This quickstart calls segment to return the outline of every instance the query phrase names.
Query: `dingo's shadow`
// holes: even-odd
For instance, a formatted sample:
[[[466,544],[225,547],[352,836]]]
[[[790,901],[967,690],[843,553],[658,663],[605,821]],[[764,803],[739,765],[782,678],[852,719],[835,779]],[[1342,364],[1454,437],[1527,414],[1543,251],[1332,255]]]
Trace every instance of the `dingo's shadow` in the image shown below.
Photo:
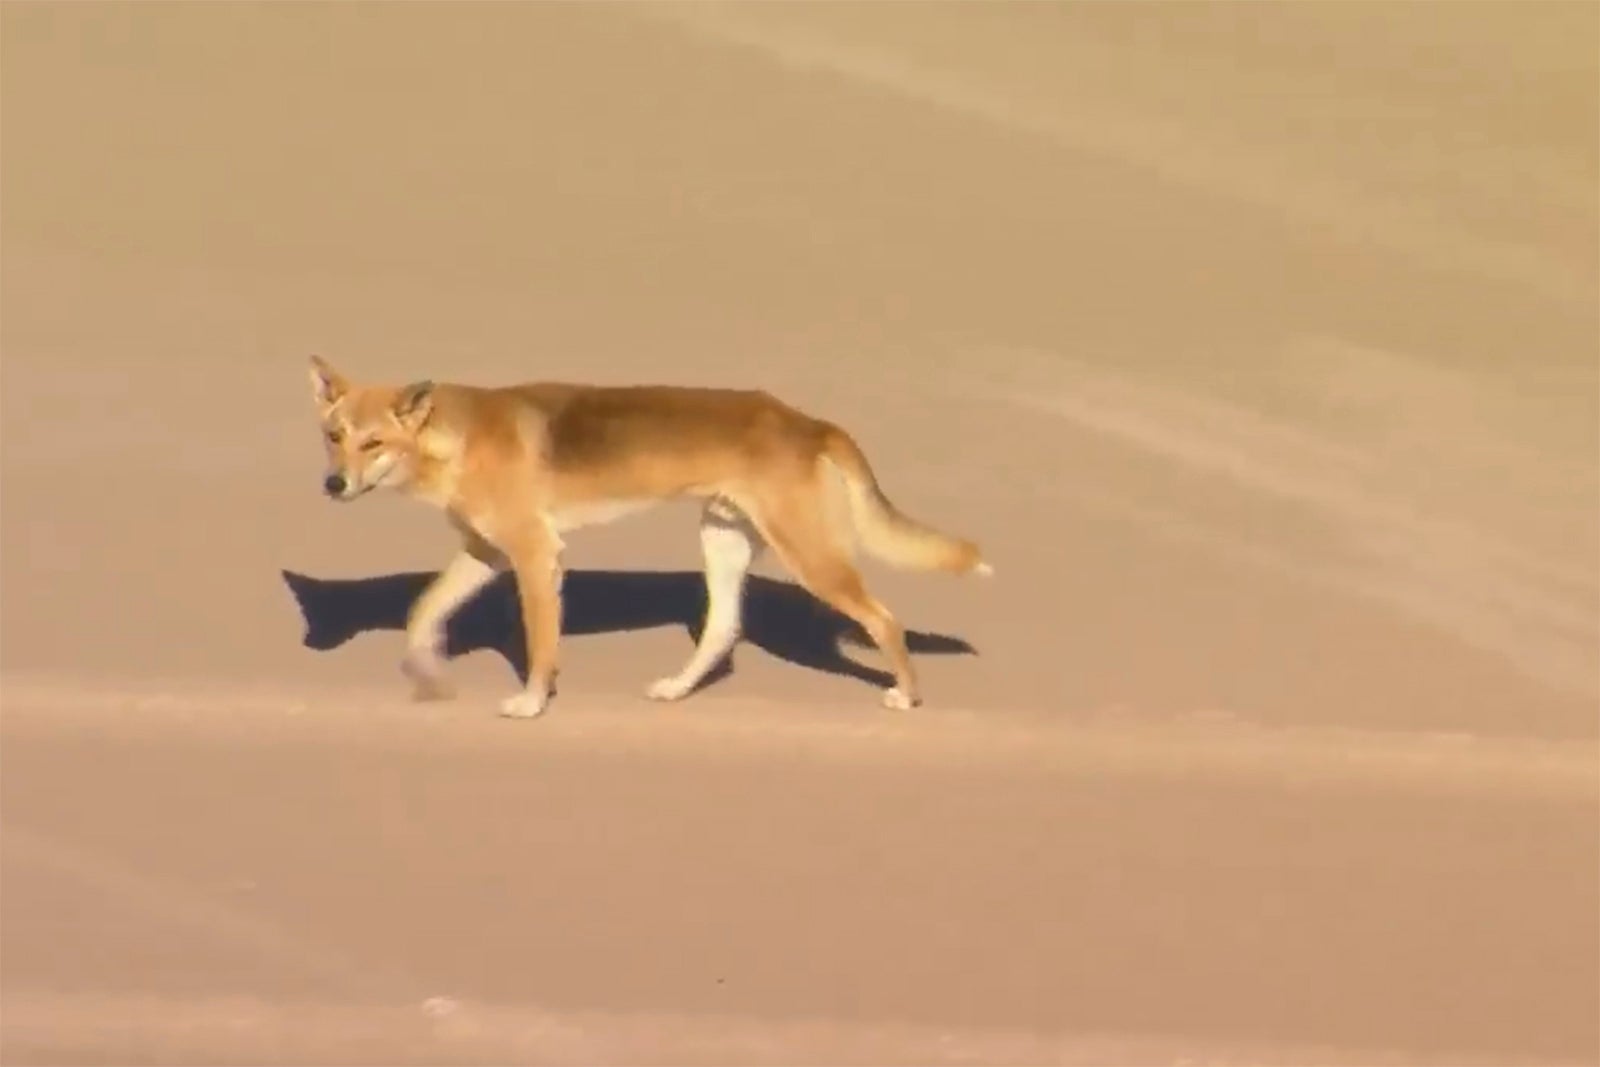
[[[698,641],[706,603],[704,576],[698,571],[626,571],[568,570],[563,583],[563,635],[606,633],[680,624]],[[868,649],[874,647],[859,627],[795,584],[753,574],[746,578],[743,639],[788,662],[886,687],[894,681],[888,672],[855,662],[839,650],[841,640]],[[281,575],[296,599],[305,622],[304,646],[330,651],[361,633],[404,629],[407,613],[415,599],[435,576],[433,572],[411,572],[356,579],[320,579],[286,570]],[[445,654],[451,657],[485,649],[499,653],[524,682],[527,670],[524,636],[514,576],[505,572],[455,614],[447,626]],[[961,638],[907,630],[906,643],[912,653],[975,654],[975,649]],[[701,683],[707,686],[731,672],[731,655]],[[676,664],[660,664],[664,673]]]

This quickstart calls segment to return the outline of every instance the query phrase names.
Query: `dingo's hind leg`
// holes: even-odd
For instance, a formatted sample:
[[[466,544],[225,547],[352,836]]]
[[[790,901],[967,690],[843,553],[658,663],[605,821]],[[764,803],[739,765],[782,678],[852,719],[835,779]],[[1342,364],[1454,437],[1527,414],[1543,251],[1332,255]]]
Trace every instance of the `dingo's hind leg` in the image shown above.
[[[700,534],[705,563],[707,607],[704,623],[696,648],[678,674],[657,680],[648,689],[649,697],[656,700],[678,700],[688,695],[731,650],[740,635],[744,584],[749,567],[762,549],[762,539],[747,517],[729,502],[721,498],[711,498],[702,515]]]
[[[889,609],[868,592],[846,544],[842,544],[824,497],[827,487],[819,481],[802,481],[792,493],[766,495],[752,516],[760,531],[796,579],[813,594],[860,625],[888,660],[894,677],[894,685],[882,693],[884,707],[905,710],[920,704],[917,682],[902,628]]]

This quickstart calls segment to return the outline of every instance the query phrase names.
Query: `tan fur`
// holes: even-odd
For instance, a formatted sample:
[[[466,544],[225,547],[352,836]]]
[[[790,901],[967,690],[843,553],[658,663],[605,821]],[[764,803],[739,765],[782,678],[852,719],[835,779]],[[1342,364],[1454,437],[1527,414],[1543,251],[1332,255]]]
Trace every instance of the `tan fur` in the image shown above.
[[[507,716],[534,716],[544,709],[558,667],[562,534],[685,496],[705,500],[701,534],[708,589],[707,622],[697,647],[681,671],[650,686],[657,700],[687,696],[731,648],[738,638],[743,581],[749,566],[767,544],[805,588],[859,624],[890,661],[896,682],[883,696],[885,705],[904,709],[920,702],[901,628],[888,609],[869,594],[852,560],[852,544],[897,567],[987,575],[993,572],[972,542],[948,536],[901,513],[887,498],[857,443],[842,428],[799,411],[763,392],[667,386],[610,387],[564,383],[534,383],[494,388],[424,381],[403,387],[355,385],[313,356],[310,377],[329,457],[329,494],[348,501],[374,488],[391,488],[442,508],[463,539],[461,550],[411,608],[404,665],[421,698],[446,695],[438,650],[445,620],[503,568],[516,572],[528,639],[527,688],[501,706]]]

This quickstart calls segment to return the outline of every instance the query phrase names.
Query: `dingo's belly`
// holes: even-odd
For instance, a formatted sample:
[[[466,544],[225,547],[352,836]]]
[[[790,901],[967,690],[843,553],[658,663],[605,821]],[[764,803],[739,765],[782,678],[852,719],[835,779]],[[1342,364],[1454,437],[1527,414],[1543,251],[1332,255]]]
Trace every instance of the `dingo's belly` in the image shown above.
[[[589,526],[602,525],[650,509],[665,502],[659,499],[638,499],[599,500],[567,505],[551,510],[548,517],[550,523],[558,534]]]

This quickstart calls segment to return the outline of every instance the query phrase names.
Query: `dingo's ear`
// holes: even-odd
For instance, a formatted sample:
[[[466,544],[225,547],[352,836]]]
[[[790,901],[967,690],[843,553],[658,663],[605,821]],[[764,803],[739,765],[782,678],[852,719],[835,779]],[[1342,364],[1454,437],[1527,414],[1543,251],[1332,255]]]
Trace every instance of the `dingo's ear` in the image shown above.
[[[420,428],[431,412],[433,403],[434,383],[430,381],[421,381],[408,385],[401,389],[393,405],[394,416],[404,426],[412,430]]]
[[[313,354],[310,358],[310,372],[314,401],[320,410],[325,412],[335,404],[348,392],[349,386],[348,382],[320,357]]]

